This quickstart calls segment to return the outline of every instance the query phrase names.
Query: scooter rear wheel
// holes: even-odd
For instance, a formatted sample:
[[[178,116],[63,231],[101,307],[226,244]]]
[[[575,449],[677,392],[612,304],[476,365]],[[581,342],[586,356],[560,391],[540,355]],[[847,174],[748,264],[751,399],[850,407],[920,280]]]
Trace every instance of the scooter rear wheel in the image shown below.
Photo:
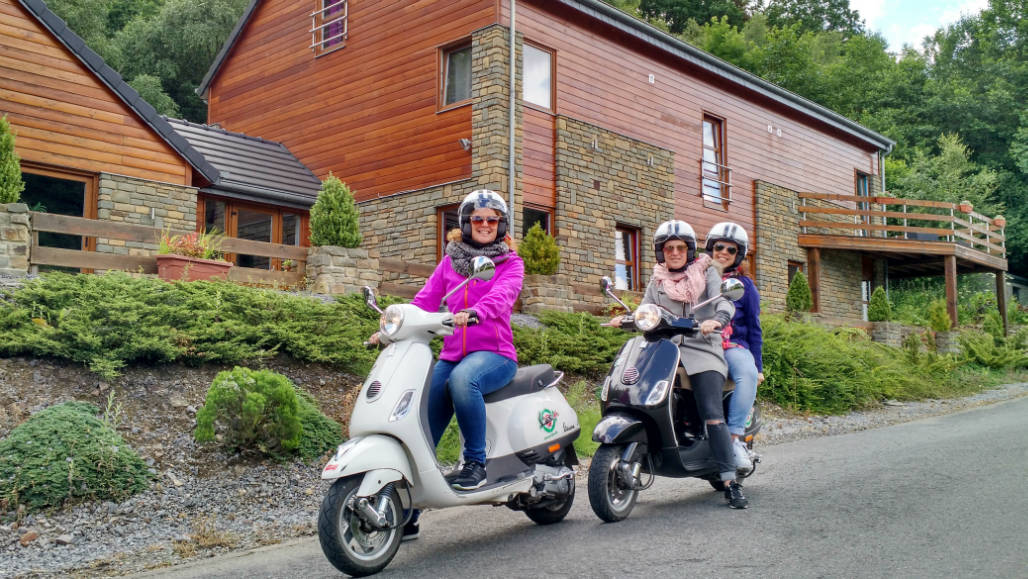
[[[352,499],[359,488],[362,476],[353,476],[337,480],[330,488],[322,503],[318,520],[318,533],[321,546],[326,557],[337,569],[354,577],[360,577],[377,573],[384,569],[396,554],[402,539],[402,508],[399,495],[391,485],[374,497],[372,503],[377,506],[382,499],[386,500],[386,518],[389,528],[378,530],[368,527],[352,507]]]
[[[622,446],[601,445],[593,457],[588,474],[588,485],[590,505],[597,516],[606,522],[617,522],[627,517],[633,509],[638,496],[638,490],[626,486],[618,472],[618,466],[621,462],[621,454],[623,450]]]

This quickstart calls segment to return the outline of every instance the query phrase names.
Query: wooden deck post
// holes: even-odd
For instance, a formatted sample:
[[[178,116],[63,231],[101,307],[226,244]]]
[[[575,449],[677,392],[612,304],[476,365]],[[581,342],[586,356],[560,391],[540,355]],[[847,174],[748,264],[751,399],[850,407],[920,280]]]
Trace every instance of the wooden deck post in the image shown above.
[[[812,303],[812,312],[819,312],[820,276],[821,265],[820,260],[820,248],[810,248],[807,250],[808,282],[811,291]]]
[[[1008,335],[1008,320],[1006,299],[1005,274],[1001,269],[996,272],[996,287],[997,303],[1000,315],[1002,319],[1003,325],[1004,336]]]
[[[958,321],[957,298],[957,277],[956,256],[950,255],[944,257],[946,301],[948,313],[951,320],[951,328],[956,328]]]

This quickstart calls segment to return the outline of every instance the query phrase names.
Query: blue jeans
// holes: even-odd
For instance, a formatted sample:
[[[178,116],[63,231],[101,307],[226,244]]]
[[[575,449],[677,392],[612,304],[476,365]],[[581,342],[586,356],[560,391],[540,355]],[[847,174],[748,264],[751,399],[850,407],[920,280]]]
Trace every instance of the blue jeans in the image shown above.
[[[486,413],[483,396],[499,390],[512,380],[517,370],[516,362],[493,352],[477,351],[469,354],[458,362],[439,360],[435,366],[429,391],[428,406],[429,423],[434,446],[438,444],[455,411],[465,445],[464,462],[475,461],[485,465]]]
[[[735,389],[730,399],[726,420],[730,433],[734,435],[742,435],[745,430],[747,417],[754,403],[757,387],[757,371],[753,355],[747,348],[737,347],[724,349],[724,356],[727,364],[729,376],[735,383]]]

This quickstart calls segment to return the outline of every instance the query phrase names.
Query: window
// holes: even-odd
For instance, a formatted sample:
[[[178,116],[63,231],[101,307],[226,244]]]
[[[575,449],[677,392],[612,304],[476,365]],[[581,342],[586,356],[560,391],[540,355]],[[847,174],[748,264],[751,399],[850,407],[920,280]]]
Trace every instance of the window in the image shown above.
[[[803,264],[799,262],[789,261],[788,264],[788,284],[792,284],[791,283],[797,272],[803,272]]]
[[[863,197],[867,198],[870,196],[869,179],[869,175],[858,171],[855,174],[855,194],[859,197]],[[857,202],[857,209],[861,211],[868,211],[870,208],[870,204],[866,202]],[[870,217],[866,215],[859,216],[860,222],[866,223],[870,223]],[[864,236],[868,236],[870,231],[864,230],[860,230],[859,235]]]
[[[538,223],[543,231],[548,234],[552,235],[551,226],[551,215],[549,211],[542,209],[533,208],[529,207],[525,207],[523,211],[522,226],[522,237],[524,237],[534,224]]]
[[[309,235],[307,214],[269,206],[255,205],[229,200],[200,196],[198,207],[198,213],[202,218],[200,225],[204,230],[221,232],[230,237],[288,245],[297,247],[306,245],[305,240]],[[228,256],[237,266],[266,269],[277,269],[281,267],[280,259],[242,254],[234,254]]]
[[[615,231],[615,289],[638,290],[638,229],[622,226],[618,226]]]
[[[525,43],[523,49],[523,98],[526,102],[552,110],[552,68],[553,56],[551,52]]]
[[[702,127],[702,158],[700,162],[701,168],[701,193],[705,201],[724,204],[731,200],[730,169],[725,165],[724,128],[722,119],[708,115],[704,115]]]
[[[33,166],[29,163],[23,163],[22,177],[25,187],[19,201],[28,205],[30,211],[97,219],[97,177],[92,174]],[[48,232],[38,232],[39,246],[53,248],[91,251],[96,249],[96,238],[87,238],[77,235]]]
[[[472,46],[467,44],[445,51],[443,57],[443,105],[446,106],[462,102],[471,98],[471,64]]]
[[[312,20],[312,48],[317,56],[343,47],[348,34],[347,20],[348,14],[348,0],[318,0],[316,11],[311,14]]]
[[[458,211],[459,205],[455,204],[439,208],[437,211],[438,235],[437,261],[442,259],[445,254],[446,240],[446,235],[450,230],[458,228]]]

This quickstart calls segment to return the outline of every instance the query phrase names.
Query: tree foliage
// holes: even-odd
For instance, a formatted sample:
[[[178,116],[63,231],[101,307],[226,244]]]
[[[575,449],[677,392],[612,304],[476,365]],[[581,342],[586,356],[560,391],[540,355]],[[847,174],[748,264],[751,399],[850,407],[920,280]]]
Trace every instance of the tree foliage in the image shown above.
[[[813,306],[812,296],[809,284],[806,277],[802,271],[797,271],[790,282],[787,293],[786,300],[786,310],[791,313],[802,313],[809,312]]]
[[[682,33],[690,21],[700,24],[708,23],[713,19],[721,19],[733,26],[741,26],[745,19],[748,0],[696,0],[685,2],[678,0],[640,0],[638,4],[638,13],[646,18],[663,22],[669,31],[675,34]]]
[[[543,231],[539,223],[535,223],[529,230],[522,242],[518,247],[517,252],[524,262],[526,274],[533,274],[552,275],[558,272],[560,261],[560,255],[558,246],[554,238]]]
[[[324,181],[317,199],[310,211],[310,241],[315,246],[331,245],[352,248],[358,247],[362,240],[359,228],[359,212],[349,187],[332,174]]]
[[[889,322],[892,318],[891,305],[885,291],[884,287],[880,286],[873,291],[869,301],[868,312],[868,320],[872,322]]]
[[[5,114],[0,119],[0,204],[12,203],[17,202],[25,186],[21,176],[20,161],[14,147],[15,143],[15,137]]]

